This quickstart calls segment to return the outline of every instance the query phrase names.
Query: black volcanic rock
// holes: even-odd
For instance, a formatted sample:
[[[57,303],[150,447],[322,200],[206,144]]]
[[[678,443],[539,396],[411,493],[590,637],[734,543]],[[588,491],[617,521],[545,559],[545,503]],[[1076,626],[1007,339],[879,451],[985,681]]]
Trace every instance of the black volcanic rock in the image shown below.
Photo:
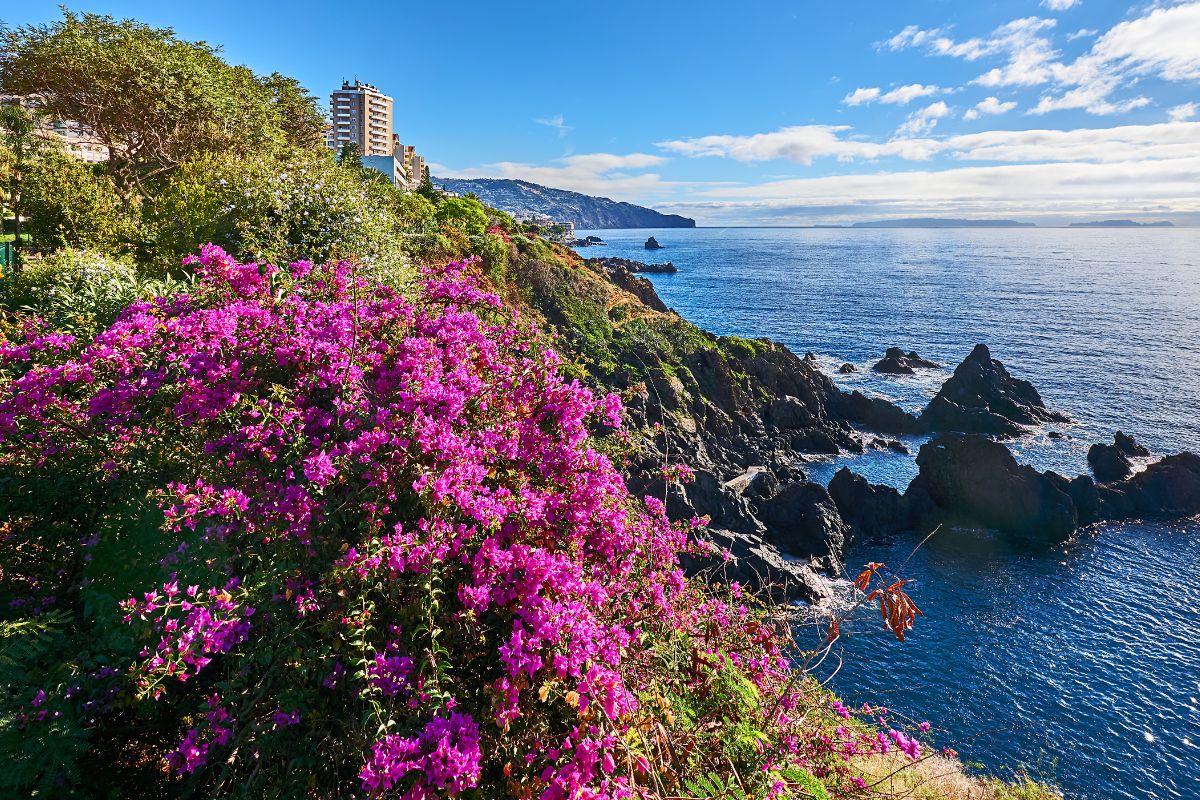
[[[1133,474],[1132,463],[1122,450],[1115,445],[1093,444],[1087,454],[1087,461],[1096,480],[1101,483],[1108,483],[1123,480]]]
[[[857,390],[848,393],[842,392],[831,399],[831,410],[842,418],[878,432],[899,435],[909,435],[923,432],[924,428],[918,418],[885,399],[877,397],[869,397]]]
[[[847,362],[842,364],[837,371],[841,374],[850,374],[858,372],[856,365]]]
[[[697,539],[717,551],[707,555],[689,553],[680,556],[681,565],[690,576],[698,575],[725,583],[736,582],[759,595],[781,603],[799,599],[813,604],[832,596],[831,588],[810,565],[785,556],[774,546],[765,542],[759,536],[710,527],[699,531]],[[727,551],[731,558],[728,562],[723,555]]]
[[[835,504],[825,488],[819,484],[805,481],[786,484],[770,499],[756,503],[758,516],[768,528],[767,540],[786,554],[801,558],[815,558],[833,572],[841,571],[841,558],[848,532]]]
[[[662,249],[663,246],[657,242],[656,237],[652,236],[647,239],[644,245],[645,249],[651,250],[656,249]]]
[[[557,221],[569,222],[582,229],[658,228],[694,228],[695,220],[681,216],[665,214],[643,207],[602,197],[594,197],[571,191],[551,188],[520,180],[479,178],[473,179],[433,178],[434,183],[460,195],[472,193],[478,196],[483,202],[520,218],[535,216],[549,217]]]
[[[1072,479],[1068,479],[1052,471],[1047,471],[1043,475],[1058,488],[1069,496],[1075,506],[1078,525],[1081,527],[1089,525],[1101,520],[1102,512],[1099,494],[1096,484],[1089,476],[1083,475]]]
[[[864,478],[843,467],[833,477],[828,486],[828,491],[842,518],[854,531],[868,537],[875,537],[893,533],[908,527],[908,508],[901,494],[892,487],[871,484]]]
[[[900,347],[889,347],[886,352],[884,358],[871,367],[875,371],[887,374],[914,374],[916,368],[941,368],[939,364],[920,357],[914,350],[906,354]]]
[[[1039,394],[1031,383],[1011,376],[1000,361],[992,359],[986,345],[979,344],[957,368],[924,410],[920,418],[929,431],[952,431],[1000,436],[1018,436],[1026,432],[1025,426],[1070,421],[1066,416],[1047,408]]]
[[[1057,483],[1031,467],[1018,464],[1006,446],[980,435],[942,434],[923,446],[916,458],[920,472],[905,492],[904,499],[925,528],[942,521],[952,524],[970,524],[995,529],[1004,534],[1044,542],[1060,542],[1070,538],[1079,523],[1074,501]]]
[[[1117,431],[1114,437],[1114,446],[1118,448],[1123,454],[1131,458],[1144,457],[1150,457],[1151,451],[1139,443],[1132,437],[1123,433],[1122,431]]]
[[[614,257],[588,259],[586,263],[608,270],[618,267],[622,268],[632,273],[667,274],[678,273],[678,268],[670,262],[665,263],[651,264],[629,259]]]
[[[1165,457],[1125,480],[1098,487],[1104,518],[1117,519],[1136,517],[1185,517],[1200,514],[1200,456],[1190,452]]]

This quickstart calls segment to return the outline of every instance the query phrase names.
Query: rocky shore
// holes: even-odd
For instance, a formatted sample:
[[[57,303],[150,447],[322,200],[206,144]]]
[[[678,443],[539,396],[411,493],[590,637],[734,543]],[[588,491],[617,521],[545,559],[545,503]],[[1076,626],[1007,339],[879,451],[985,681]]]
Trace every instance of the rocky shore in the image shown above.
[[[657,268],[623,259],[582,259],[575,257],[565,264],[527,262],[518,276],[525,301],[562,337],[566,350],[589,366],[589,380],[625,395],[629,430],[635,434],[623,465],[631,491],[664,499],[672,518],[709,517],[704,537],[715,548],[712,555],[690,557],[688,570],[739,583],[779,601],[820,601],[830,592],[824,576],[842,575],[845,547],[857,536],[884,536],[946,524],[988,528],[1035,542],[1062,542],[1081,527],[1106,519],[1200,513],[1200,457],[1190,454],[1167,457],[1135,473],[1131,459],[1146,459],[1143,449],[1122,434],[1096,452],[1096,476],[1064,477],[1020,465],[1000,439],[1019,436],[1050,424],[1070,422],[1064,414],[1048,408],[1032,384],[1014,376],[982,344],[974,348],[919,415],[910,414],[888,400],[838,388],[812,358],[802,358],[777,342],[713,336],[671,312],[641,273]],[[809,479],[806,466],[814,459],[881,448],[907,453],[906,444],[892,437],[934,435],[917,454],[918,476],[904,492],[870,483],[844,468],[827,488]],[[895,347],[884,359],[912,369],[932,369],[938,365]],[[694,482],[681,483],[663,472],[681,461],[695,472]]]

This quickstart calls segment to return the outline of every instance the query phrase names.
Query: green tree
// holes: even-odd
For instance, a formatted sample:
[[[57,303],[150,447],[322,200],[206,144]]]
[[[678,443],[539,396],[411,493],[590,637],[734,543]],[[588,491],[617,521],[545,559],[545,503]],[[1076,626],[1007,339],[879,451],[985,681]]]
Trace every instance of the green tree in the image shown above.
[[[437,202],[441,199],[442,195],[432,183],[429,169],[427,165],[423,169],[422,178],[416,192],[432,202]]]
[[[324,147],[324,127],[326,118],[317,101],[296,79],[275,72],[260,81],[271,94],[278,119],[277,123],[283,133],[286,143],[293,147],[304,149]]]
[[[440,223],[457,228],[468,234],[482,234],[486,231],[489,221],[485,206],[477,199],[470,197],[444,198],[437,208],[435,219]]]
[[[36,123],[29,111],[15,103],[0,104],[0,133],[6,153],[5,164],[5,203],[14,215],[14,248],[13,271],[19,273],[21,264],[22,220],[25,210],[23,187],[26,172],[42,146],[42,141],[36,131]]]
[[[346,142],[342,146],[338,155],[338,165],[354,168],[361,170],[363,167],[360,151],[356,142]]]
[[[120,200],[107,179],[97,173],[97,168],[79,161],[56,149],[48,148],[27,167],[22,189],[22,207],[28,219],[27,227],[31,240],[42,248],[57,249],[65,247],[88,248],[111,251],[129,234],[130,221],[122,212]]]
[[[260,154],[291,143],[311,142],[316,134],[306,128],[316,123],[320,113],[294,82],[274,77],[259,79],[247,68],[228,65],[207,43],[182,41],[168,28],[154,28],[141,23],[93,14],[77,14],[64,10],[63,20],[45,25],[0,29],[0,94],[34,98],[48,118],[82,123],[109,152],[109,174],[126,204],[150,194],[149,182],[178,169],[180,165],[209,151],[238,155]]]

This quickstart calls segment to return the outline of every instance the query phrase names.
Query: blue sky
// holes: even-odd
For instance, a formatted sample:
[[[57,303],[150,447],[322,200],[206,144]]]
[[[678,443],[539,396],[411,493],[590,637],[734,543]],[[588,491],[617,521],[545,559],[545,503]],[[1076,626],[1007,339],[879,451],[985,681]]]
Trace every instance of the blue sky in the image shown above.
[[[323,99],[345,77],[371,81],[396,98],[395,126],[403,141],[417,146],[441,175],[519,177],[695,216],[703,224],[815,224],[900,216],[1004,216],[1045,222],[1116,216],[1200,223],[1200,2],[1107,3],[1100,0],[1029,0],[1025,2],[810,2],[408,3],[381,4],[361,15],[344,6],[299,0],[288,3],[93,2],[72,7],[174,27],[180,36],[221,45],[227,58],[262,72],[279,71],[296,77]],[[54,2],[5,3],[0,18],[9,24],[46,23],[59,15]]]

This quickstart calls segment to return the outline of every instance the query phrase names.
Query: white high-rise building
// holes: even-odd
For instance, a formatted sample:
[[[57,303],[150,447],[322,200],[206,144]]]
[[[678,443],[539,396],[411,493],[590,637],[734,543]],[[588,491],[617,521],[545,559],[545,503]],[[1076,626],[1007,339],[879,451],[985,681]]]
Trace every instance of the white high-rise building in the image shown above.
[[[361,156],[393,156],[393,99],[379,91],[376,87],[355,80],[353,84],[344,81],[341,89],[331,93],[331,121],[327,133],[327,144],[331,149],[340,150],[348,143],[356,144]]]

